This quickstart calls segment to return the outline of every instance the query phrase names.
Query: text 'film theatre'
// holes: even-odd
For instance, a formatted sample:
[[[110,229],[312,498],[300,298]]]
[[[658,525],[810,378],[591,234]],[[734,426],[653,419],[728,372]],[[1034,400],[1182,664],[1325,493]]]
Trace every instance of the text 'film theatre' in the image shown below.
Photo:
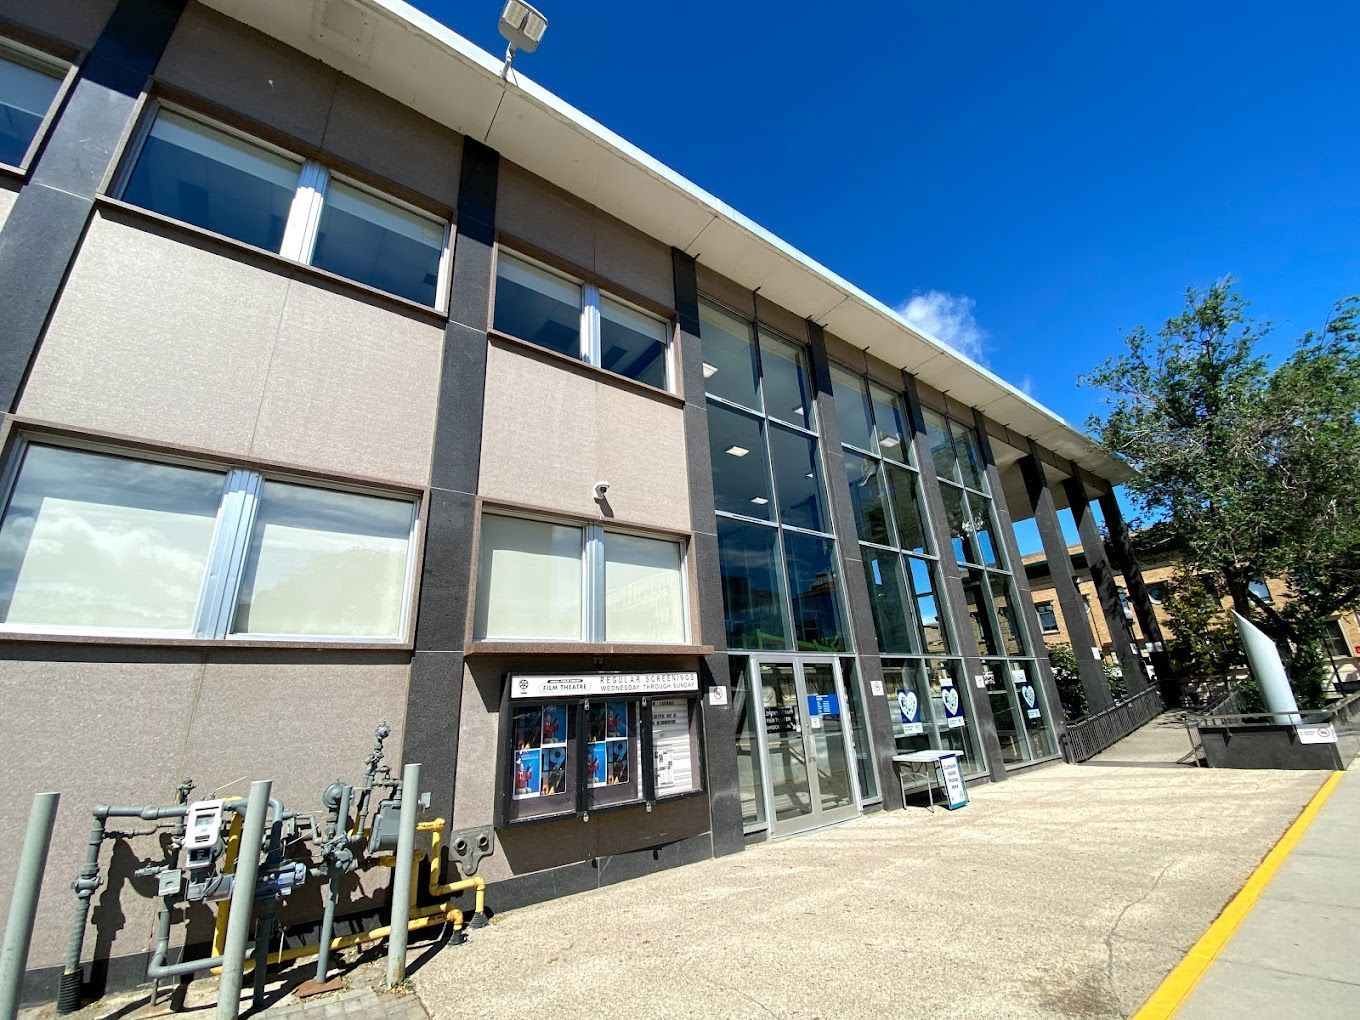
[[[474,867],[497,911],[688,863],[875,810],[895,810],[926,789],[893,755],[954,750],[967,782],[992,781],[1063,755],[1063,718],[1012,523],[1033,518],[1048,550],[1058,599],[1075,597],[1057,513],[1069,509],[1108,588],[1095,611],[1121,614],[1113,575],[1141,591],[1111,489],[1131,472],[1049,411],[543,89],[398,0],[0,0],[0,388],[4,401],[0,567],[0,728],[15,793],[0,808],[5,853],[16,854],[33,792],[61,791],[24,996],[49,1001],[66,961],[70,918],[94,805],[171,803],[186,776],[200,796],[245,796],[246,779],[273,779],[273,795],[298,814],[324,814],[322,791],[358,768],[384,721],[388,763],[420,762],[427,819],[446,819],[446,844],[486,836]],[[142,981],[154,938],[157,895],[135,876],[137,852],[106,851],[86,944],[110,989]],[[1079,611],[1065,613],[1093,711],[1110,701],[1099,653]],[[1158,644],[1115,646],[1130,692],[1154,683]],[[310,891],[279,910],[284,931],[314,931],[323,895]],[[190,911],[173,936],[190,948],[212,944],[212,916]],[[386,877],[357,891],[347,908],[374,911],[386,903]]]

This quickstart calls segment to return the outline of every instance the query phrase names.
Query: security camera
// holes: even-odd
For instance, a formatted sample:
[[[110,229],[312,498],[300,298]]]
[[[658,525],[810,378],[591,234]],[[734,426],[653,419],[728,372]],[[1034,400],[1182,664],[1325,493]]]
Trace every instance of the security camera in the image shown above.
[[[595,501],[600,502],[604,501],[607,493],[610,487],[610,483],[606,481],[598,481],[594,487],[594,497]]]

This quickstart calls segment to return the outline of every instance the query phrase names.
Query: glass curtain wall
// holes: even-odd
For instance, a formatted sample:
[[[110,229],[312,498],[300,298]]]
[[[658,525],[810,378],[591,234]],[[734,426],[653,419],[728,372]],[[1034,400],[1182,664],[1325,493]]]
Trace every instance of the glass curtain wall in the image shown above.
[[[1036,666],[1033,638],[1026,632],[1016,599],[1014,581],[996,530],[997,520],[976,430],[928,409],[923,409],[926,430],[944,504],[946,521],[963,584],[970,626],[968,634],[960,636],[983,660],[983,674],[1005,764],[1017,764],[1047,758],[1058,754],[1050,710]]]
[[[952,749],[962,753],[964,773],[977,774],[986,770],[976,742],[963,670],[956,642],[941,617],[938,555],[930,538],[917,468],[914,464],[909,420],[898,395],[839,366],[831,366],[832,384],[846,471],[876,633],[878,637],[898,750]]]

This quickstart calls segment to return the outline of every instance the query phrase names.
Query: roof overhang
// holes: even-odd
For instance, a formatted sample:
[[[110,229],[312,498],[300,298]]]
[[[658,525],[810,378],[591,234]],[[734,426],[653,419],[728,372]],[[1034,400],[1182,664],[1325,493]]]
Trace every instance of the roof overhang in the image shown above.
[[[1134,478],[1131,466],[1103,450],[1078,428],[940,340],[911,326],[896,312],[519,73],[501,78],[501,61],[408,4],[395,0],[202,0],[205,4],[329,65],[462,134],[481,140],[511,161],[661,241],[696,256],[704,265],[765,297],[916,377],[1114,484]]]

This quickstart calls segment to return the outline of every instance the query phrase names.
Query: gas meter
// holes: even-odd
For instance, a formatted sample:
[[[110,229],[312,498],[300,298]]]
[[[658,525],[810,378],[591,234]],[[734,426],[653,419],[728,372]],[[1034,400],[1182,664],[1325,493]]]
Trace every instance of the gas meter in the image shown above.
[[[191,872],[200,871],[212,866],[222,849],[221,831],[224,801],[219,799],[195,802],[188,807],[184,840],[185,866]]]

